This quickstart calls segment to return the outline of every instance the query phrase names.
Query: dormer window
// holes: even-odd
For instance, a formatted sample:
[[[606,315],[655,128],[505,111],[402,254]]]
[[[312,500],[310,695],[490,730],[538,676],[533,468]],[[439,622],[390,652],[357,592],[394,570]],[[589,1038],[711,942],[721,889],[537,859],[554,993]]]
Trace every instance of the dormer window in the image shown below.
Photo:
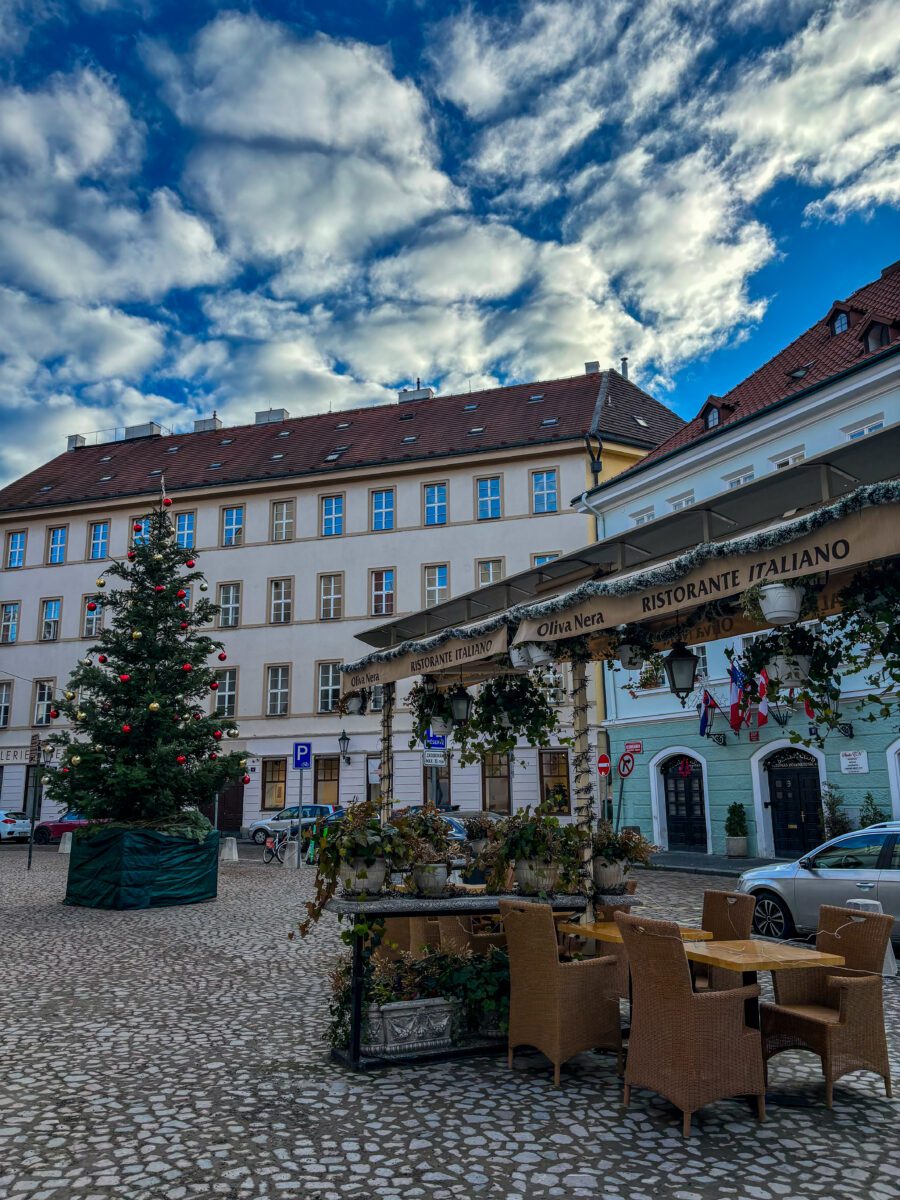
[[[889,328],[886,324],[878,322],[874,322],[870,327],[866,334],[866,348],[868,352],[873,352],[890,344],[891,338],[891,332]]]
[[[832,334],[837,335],[843,333],[849,328],[849,319],[847,313],[843,312],[839,312],[832,318],[831,326]]]
[[[714,407],[710,407],[705,416],[705,425],[706,429],[712,429],[718,426],[720,422],[720,414],[718,409]]]

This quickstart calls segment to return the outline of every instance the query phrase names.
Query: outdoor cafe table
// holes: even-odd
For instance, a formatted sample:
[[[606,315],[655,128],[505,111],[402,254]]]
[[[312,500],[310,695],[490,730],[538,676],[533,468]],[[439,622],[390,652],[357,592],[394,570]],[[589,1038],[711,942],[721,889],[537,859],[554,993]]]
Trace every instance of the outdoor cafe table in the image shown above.
[[[336,915],[351,918],[356,926],[364,918],[388,918],[422,916],[473,915],[498,914],[500,899],[512,899],[549,904],[554,911],[577,912],[586,909],[586,897],[582,895],[555,895],[551,897],[473,893],[468,895],[431,899],[392,895],[368,899],[334,898],[326,903],[326,910]],[[496,1052],[506,1046],[495,1041],[475,1041],[443,1050],[395,1059],[361,1055],[363,1016],[364,968],[363,957],[365,933],[355,931],[352,940],[350,1040],[349,1050],[332,1049],[332,1057],[355,1070],[365,1070],[411,1062],[435,1061]],[[595,896],[595,908],[610,907],[624,909],[640,903],[636,896]]]
[[[619,927],[614,921],[601,921],[587,924],[581,924],[569,922],[563,923],[558,926],[560,932],[605,943],[622,944],[624,940]],[[695,927],[679,926],[679,931],[683,940],[692,942],[702,942],[713,938],[713,933]]]

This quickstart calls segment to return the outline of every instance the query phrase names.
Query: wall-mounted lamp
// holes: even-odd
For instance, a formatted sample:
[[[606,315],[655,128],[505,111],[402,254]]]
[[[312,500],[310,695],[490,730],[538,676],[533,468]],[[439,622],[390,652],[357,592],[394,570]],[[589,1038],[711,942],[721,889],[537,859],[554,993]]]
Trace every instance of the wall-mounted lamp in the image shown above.
[[[343,729],[338,739],[339,751],[344,763],[350,765],[349,748],[351,739]]]

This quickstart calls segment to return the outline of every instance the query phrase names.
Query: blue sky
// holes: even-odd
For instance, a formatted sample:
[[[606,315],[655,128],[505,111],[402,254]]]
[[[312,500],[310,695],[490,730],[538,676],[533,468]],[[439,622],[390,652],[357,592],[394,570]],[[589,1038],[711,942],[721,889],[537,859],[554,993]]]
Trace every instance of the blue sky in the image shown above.
[[[264,1],[252,5],[153,0],[0,0],[0,480],[12,478],[63,448],[65,435],[154,419],[178,429],[214,408],[231,424],[270,404],[300,413],[381,401],[418,376],[443,391],[578,373],[589,358],[613,365],[627,353],[634,378],[689,417],[710,392],[722,393],[900,254],[900,31],[895,0],[697,0],[528,0],[515,4],[358,3],[340,6]]]

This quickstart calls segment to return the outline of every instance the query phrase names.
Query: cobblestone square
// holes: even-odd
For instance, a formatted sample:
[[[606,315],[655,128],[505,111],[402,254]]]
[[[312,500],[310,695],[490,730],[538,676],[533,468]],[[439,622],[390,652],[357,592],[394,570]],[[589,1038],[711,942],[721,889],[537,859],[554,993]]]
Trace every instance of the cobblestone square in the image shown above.
[[[836,1086],[834,1112],[826,1110],[818,1061],[810,1055],[780,1055],[771,1069],[770,1086],[812,1103],[802,1107],[771,1106],[761,1127],[741,1099],[715,1103],[696,1115],[694,1136],[684,1143],[677,1110],[649,1092],[636,1092],[626,1112],[612,1056],[584,1054],[566,1068],[558,1091],[543,1059],[522,1055],[511,1073],[503,1056],[355,1076],[330,1063],[323,1042],[328,1000],[328,973],[340,948],[335,919],[326,916],[307,941],[286,940],[313,876],[255,862],[222,868],[218,901],[181,909],[113,913],[63,907],[66,860],[52,852],[38,854],[29,878],[22,851],[0,855],[4,1053],[0,1070],[0,1196],[33,1200],[179,1200],[190,1197],[442,1200],[452,1197],[603,1197],[608,1200],[744,1198],[893,1197],[900,1195],[900,1110],[873,1075],[851,1076]],[[698,921],[704,887],[729,887],[731,880],[657,871],[639,875],[646,913]],[[894,1076],[900,1079],[900,994],[894,980],[885,989]]]

